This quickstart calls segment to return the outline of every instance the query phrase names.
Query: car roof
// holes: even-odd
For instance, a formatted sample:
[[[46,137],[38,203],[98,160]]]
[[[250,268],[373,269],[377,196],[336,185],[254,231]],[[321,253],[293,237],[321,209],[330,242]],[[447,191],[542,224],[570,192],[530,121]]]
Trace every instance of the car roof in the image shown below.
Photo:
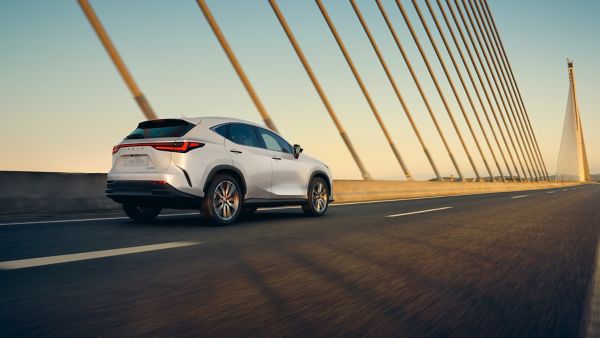
[[[197,117],[193,118],[183,117],[181,119],[194,124],[201,124],[199,123],[205,124],[210,127],[221,124],[228,123],[242,123],[251,125],[263,128],[270,129],[263,125],[248,121],[240,119],[225,117],[207,116],[209,117]]]

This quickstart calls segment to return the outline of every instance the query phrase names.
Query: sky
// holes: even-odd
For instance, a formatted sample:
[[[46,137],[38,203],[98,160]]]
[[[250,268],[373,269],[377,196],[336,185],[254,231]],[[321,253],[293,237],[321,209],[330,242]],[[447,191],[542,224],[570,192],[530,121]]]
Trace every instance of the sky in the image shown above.
[[[111,149],[144,118],[75,0],[0,1],[0,142],[4,145],[0,153],[0,170],[80,172],[108,172],[111,164]],[[91,3],[135,79],[159,117],[227,116],[263,123],[259,115],[214,36],[195,1],[118,0],[93,0]],[[596,16],[600,9],[600,1],[490,1],[490,5],[522,93],[548,171],[552,174],[555,170],[568,94],[567,57],[575,61],[578,96],[591,172],[600,173],[600,133],[594,132],[600,121],[599,45],[600,23]],[[208,4],[270,115],[284,137],[330,165],[336,178],[359,179],[360,174],[266,0],[208,0]],[[402,171],[314,1],[304,0],[280,0],[279,4],[334,108],[369,172],[377,179],[403,179]],[[344,0],[326,0],[325,5],[401,154],[416,179],[430,179],[433,173],[398,101],[348,1]],[[456,173],[406,67],[374,1],[358,0],[358,4],[384,55],[442,175],[448,176]],[[473,171],[428,73],[395,3],[391,0],[382,0],[405,48],[465,176],[473,176]],[[458,122],[476,166],[484,176],[485,168],[458,106],[411,2],[404,0],[404,4]],[[436,40],[457,85],[457,77],[438,36]],[[436,36],[436,32],[424,2],[419,0],[419,4]],[[460,95],[471,121],[476,123],[462,91]],[[492,163],[488,148],[484,148],[484,156]]]

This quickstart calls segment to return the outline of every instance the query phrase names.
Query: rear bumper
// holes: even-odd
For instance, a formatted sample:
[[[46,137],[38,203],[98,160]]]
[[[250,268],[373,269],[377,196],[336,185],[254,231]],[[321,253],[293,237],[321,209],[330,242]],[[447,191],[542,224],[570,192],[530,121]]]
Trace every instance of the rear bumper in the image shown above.
[[[188,194],[177,189],[164,181],[150,181],[128,180],[108,180],[105,193],[107,197],[118,203],[130,203],[141,206],[149,206],[167,208],[175,208],[200,209],[202,204],[202,198],[200,197]]]

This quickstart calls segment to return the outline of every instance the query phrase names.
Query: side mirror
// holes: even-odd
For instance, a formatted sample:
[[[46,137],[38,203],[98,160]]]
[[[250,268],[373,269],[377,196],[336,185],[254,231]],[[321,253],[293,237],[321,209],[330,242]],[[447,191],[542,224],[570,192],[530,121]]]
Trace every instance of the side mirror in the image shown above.
[[[296,143],[293,147],[293,154],[296,159],[299,157],[303,150],[301,146],[297,144]]]

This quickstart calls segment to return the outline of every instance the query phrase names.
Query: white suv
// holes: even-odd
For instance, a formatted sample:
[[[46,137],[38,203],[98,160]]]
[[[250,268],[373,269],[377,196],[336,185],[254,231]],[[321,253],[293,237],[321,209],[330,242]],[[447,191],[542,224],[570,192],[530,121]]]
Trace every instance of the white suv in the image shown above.
[[[144,222],[154,219],[163,208],[200,209],[203,216],[220,225],[232,223],[242,213],[253,213],[257,207],[291,205],[301,205],[306,215],[317,216],[324,215],[332,198],[332,182],[330,169],[323,163],[302,153],[302,148],[298,145],[292,146],[276,133],[254,123],[228,118],[205,117],[199,118],[163,119],[144,121],[119,144],[113,147],[112,167],[108,175],[106,195],[114,201],[121,203],[126,214],[135,221]]]

